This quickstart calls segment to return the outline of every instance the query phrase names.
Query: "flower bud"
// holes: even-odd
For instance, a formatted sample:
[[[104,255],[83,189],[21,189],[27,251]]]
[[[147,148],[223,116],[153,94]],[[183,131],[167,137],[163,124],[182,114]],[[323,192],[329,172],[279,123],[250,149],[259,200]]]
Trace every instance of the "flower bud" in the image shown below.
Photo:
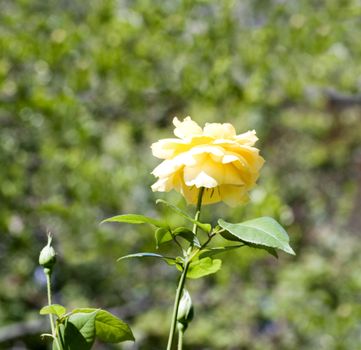
[[[178,310],[177,319],[178,323],[182,324],[184,327],[184,329],[186,329],[188,325],[192,320],[194,315],[194,310],[190,294],[187,290],[184,290],[183,293],[179,306]]]
[[[48,241],[46,246],[41,250],[39,258],[39,264],[46,269],[52,270],[53,267],[56,261],[56,254],[54,248],[51,246],[52,238],[50,234],[48,236]]]

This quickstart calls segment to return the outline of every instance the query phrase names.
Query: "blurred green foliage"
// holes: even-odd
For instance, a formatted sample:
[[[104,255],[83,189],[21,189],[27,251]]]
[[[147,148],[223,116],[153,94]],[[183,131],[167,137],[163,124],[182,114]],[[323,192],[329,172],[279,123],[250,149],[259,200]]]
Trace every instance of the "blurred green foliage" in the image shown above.
[[[110,309],[132,325],[138,345],[111,347],[99,344],[98,349],[158,349],[166,343],[167,330],[177,275],[160,262],[147,260],[115,263],[116,258],[127,253],[154,249],[153,235],[148,228],[106,224],[99,227],[100,220],[113,215],[134,212],[152,216],[163,215],[154,203],[157,197],[182,204],[178,194],[153,194],[149,188],[154,180],[149,173],[158,162],[151,157],[149,146],[159,138],[171,136],[171,118],[189,115],[198,122],[232,122],[239,132],[255,128],[260,139],[259,146],[267,162],[249,205],[232,210],[221,204],[204,208],[203,219],[215,220],[218,216],[235,221],[262,215],[274,216],[286,226],[298,254],[296,258],[281,255],[279,261],[248,249],[226,255],[221,272],[202,281],[191,281],[188,286],[195,305],[195,318],[186,336],[186,347],[190,349],[328,349],[358,350],[361,339],[360,215],[361,195],[360,143],[361,9],[358,0],[300,1],[198,1],[100,0],[78,1],[2,0],[0,16],[0,294],[0,349],[45,349],[37,328],[31,332],[25,325],[40,319],[38,309],[46,303],[44,280],[37,265],[38,254],[46,239],[46,231],[52,231],[59,257],[54,280],[55,300],[69,307],[95,305]],[[179,220],[167,212],[169,220]]]

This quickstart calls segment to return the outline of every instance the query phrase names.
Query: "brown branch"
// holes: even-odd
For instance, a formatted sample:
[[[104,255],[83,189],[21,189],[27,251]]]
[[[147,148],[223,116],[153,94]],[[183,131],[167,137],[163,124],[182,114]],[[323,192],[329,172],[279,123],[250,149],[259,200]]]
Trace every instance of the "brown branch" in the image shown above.
[[[327,106],[330,109],[343,109],[352,107],[359,106],[361,107],[361,95],[354,95],[341,93],[335,90],[331,89],[324,89],[324,94],[326,98]]]

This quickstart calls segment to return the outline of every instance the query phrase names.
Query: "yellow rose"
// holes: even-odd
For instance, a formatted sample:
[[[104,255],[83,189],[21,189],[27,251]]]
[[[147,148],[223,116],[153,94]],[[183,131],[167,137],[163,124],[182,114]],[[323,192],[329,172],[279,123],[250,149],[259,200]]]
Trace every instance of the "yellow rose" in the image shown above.
[[[264,160],[259,154],[259,150],[253,146],[258,139],[254,130],[238,135],[232,125],[228,123],[207,123],[203,129],[188,116],[182,122],[174,117],[173,122],[175,128],[174,133],[178,138],[163,139],[151,145],[153,156],[165,160],[153,170],[152,174],[160,179],[151,187],[153,191],[167,192],[174,189],[181,193],[189,203],[196,204],[200,187],[205,187],[202,203],[209,204],[222,201],[231,206],[248,201],[248,192],[255,184]]]

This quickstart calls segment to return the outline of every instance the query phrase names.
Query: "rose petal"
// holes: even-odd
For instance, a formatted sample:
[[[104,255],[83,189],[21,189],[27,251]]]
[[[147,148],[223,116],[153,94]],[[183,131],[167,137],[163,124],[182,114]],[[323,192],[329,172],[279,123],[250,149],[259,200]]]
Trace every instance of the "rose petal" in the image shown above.
[[[162,159],[167,159],[171,158],[177,154],[186,150],[189,148],[189,143],[187,148],[187,142],[183,140],[172,138],[168,138],[170,139],[163,139],[156,142],[151,145],[152,153],[155,157]]]
[[[245,145],[252,146],[256,143],[258,139],[256,135],[256,131],[254,130],[252,130],[236,136],[236,138],[235,138],[239,144]]]
[[[189,117],[186,117],[183,121],[179,121],[177,117],[173,118],[173,123],[175,126],[174,134],[178,137],[182,139],[190,138],[191,137],[197,135],[202,135],[202,128],[195,122]]]
[[[214,137],[212,138],[221,139],[231,139],[236,136],[236,132],[232,124],[226,123],[222,124],[220,123],[206,123],[204,128],[203,131],[204,135]]]

